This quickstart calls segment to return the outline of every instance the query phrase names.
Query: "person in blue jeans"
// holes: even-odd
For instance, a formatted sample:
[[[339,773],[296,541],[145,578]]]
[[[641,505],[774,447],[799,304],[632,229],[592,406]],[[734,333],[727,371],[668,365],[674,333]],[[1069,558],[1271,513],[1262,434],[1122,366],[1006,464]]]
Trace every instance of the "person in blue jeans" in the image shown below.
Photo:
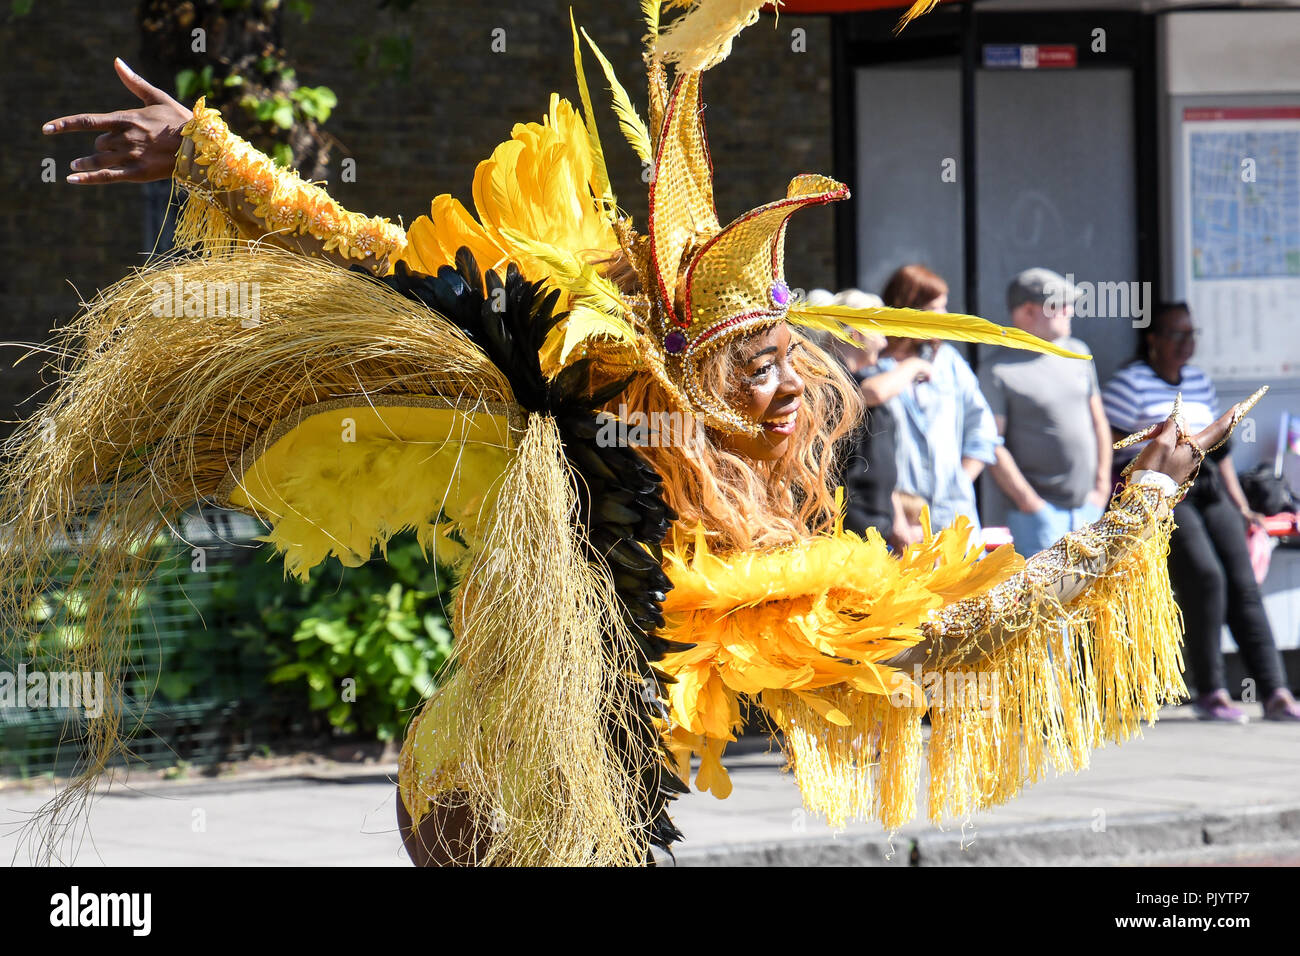
[[[1027,353],[1024,362],[1009,349],[998,349],[981,362],[980,385],[1004,440],[989,471],[1010,503],[1006,521],[1017,551],[1027,557],[1047,548],[1064,535],[1099,519],[1111,494],[1111,437],[1093,362]],[[1075,288],[1057,273],[1037,267],[1018,274],[1007,287],[1007,306],[1014,326],[1076,352],[1089,353],[1087,345],[1071,336]]]
[[[897,490],[928,507],[933,529],[949,525],[959,516],[968,517],[976,541],[980,531],[973,483],[985,466],[992,463],[1000,441],[990,408],[981,393],[976,375],[955,348],[944,342],[892,337],[871,375],[879,375],[876,382],[894,380],[900,389],[886,403],[896,423]],[[895,271],[881,295],[887,306],[945,312],[949,291],[944,279],[920,264],[908,264]],[[913,515],[907,515],[906,540],[919,540],[919,527],[912,525]]]

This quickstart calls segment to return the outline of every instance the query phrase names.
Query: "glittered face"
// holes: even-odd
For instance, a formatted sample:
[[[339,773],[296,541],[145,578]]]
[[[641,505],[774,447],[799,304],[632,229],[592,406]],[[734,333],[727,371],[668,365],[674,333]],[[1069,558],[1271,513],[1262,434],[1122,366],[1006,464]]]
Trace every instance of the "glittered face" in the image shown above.
[[[726,395],[727,403],[748,420],[760,422],[763,430],[757,435],[728,435],[722,441],[724,447],[753,460],[770,461],[782,457],[787,451],[797,426],[805,385],[792,364],[799,345],[793,338],[787,325],[782,323],[744,338],[733,349],[734,366]]]

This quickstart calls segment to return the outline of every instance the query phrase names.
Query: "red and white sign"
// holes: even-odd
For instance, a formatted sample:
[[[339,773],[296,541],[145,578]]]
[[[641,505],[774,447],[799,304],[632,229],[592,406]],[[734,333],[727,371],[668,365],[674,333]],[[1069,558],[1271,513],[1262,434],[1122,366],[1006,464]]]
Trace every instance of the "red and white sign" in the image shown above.
[[[1076,45],[1038,45],[1036,68],[1077,68],[1077,52]]]
[[[1077,48],[1073,45],[1007,44],[984,44],[983,49],[983,67],[991,69],[1036,69],[1073,68],[1077,66]]]
[[[1185,108],[1183,116],[1184,121],[1189,122],[1247,120],[1251,121],[1266,120],[1300,120],[1300,107],[1233,107],[1229,108],[1201,107],[1199,108]]]

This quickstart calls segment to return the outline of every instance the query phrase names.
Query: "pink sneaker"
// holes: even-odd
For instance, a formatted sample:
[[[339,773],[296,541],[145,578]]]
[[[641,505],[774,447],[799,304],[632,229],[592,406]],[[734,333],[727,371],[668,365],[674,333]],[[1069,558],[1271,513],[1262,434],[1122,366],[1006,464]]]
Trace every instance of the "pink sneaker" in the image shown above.
[[[1287,688],[1280,688],[1274,691],[1264,706],[1264,720],[1300,722],[1300,705]]]
[[[1203,695],[1195,700],[1194,707],[1199,719],[1209,721],[1226,722],[1244,724],[1249,723],[1249,718],[1245,712],[1234,706],[1226,691],[1221,689],[1209,694]]]

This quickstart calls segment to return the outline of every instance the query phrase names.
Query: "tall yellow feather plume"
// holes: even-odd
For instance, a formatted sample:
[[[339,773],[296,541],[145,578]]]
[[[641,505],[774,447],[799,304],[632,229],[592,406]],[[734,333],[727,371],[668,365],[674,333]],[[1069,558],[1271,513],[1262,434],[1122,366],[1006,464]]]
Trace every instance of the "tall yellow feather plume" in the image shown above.
[[[601,339],[627,345],[634,349],[636,345],[636,336],[630,325],[622,319],[604,312],[578,305],[568,315],[549,332],[539,353],[542,365],[549,375],[553,375],[568,364],[570,357],[579,346],[590,340]]]
[[[941,2],[941,0],[916,0],[900,19],[893,30],[895,34],[901,32],[904,27],[913,20],[929,12]]]
[[[595,116],[581,58],[581,48],[577,29],[571,8],[570,17],[573,42],[574,67],[584,114],[584,121],[591,147],[593,167],[597,197],[602,203],[607,211],[612,215],[616,204],[595,120]]]
[[[795,324],[828,332],[846,341],[852,341],[845,328],[900,337],[923,339],[937,338],[1009,347],[1080,359],[1091,357],[1070,351],[1017,328],[1001,326],[976,316],[887,307],[859,309],[841,306],[805,306],[792,307],[787,316]]]
[[[620,128],[629,143],[644,163],[653,163],[653,156],[649,132],[644,122],[637,113],[628,94],[615,75],[612,65],[586,31],[582,28],[581,33],[599,62],[609,83],[613,101],[613,108],[620,121]]]
[[[652,47],[659,31],[660,12],[663,0],[641,0],[641,7],[648,31],[647,40]]]

